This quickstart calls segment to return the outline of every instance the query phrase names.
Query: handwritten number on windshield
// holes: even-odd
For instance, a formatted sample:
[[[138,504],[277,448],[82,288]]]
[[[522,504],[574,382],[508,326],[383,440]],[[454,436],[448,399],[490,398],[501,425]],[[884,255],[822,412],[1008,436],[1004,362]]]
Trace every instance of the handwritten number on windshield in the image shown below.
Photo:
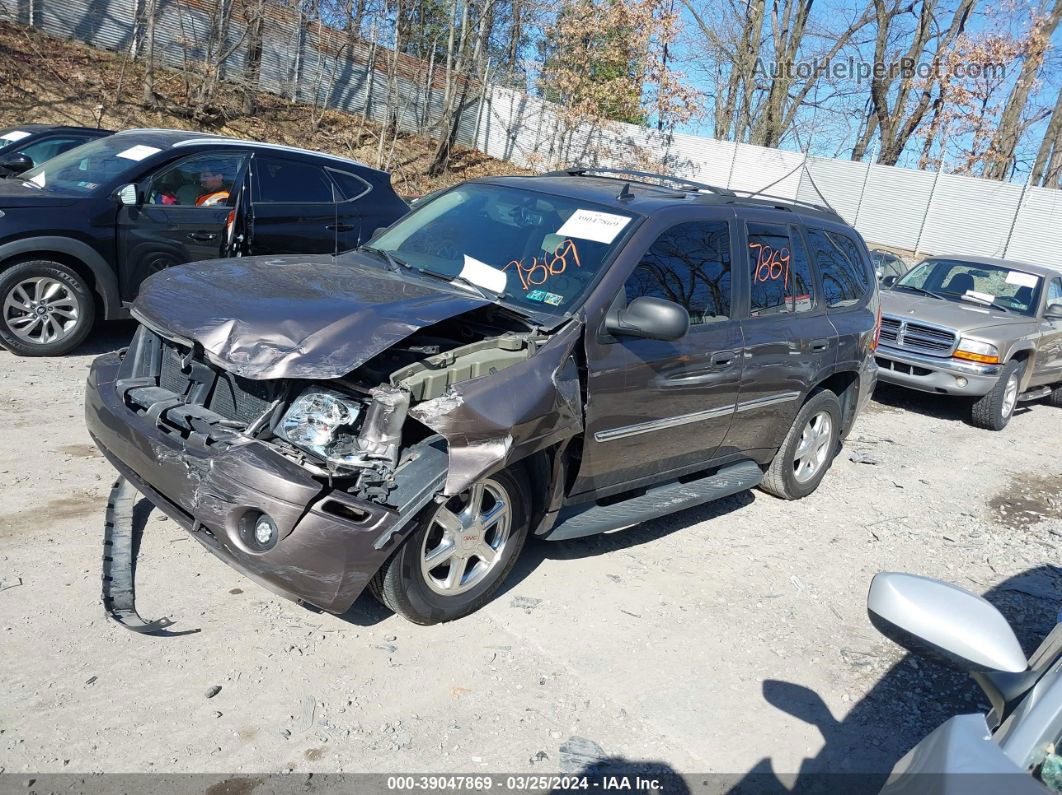
[[[525,291],[532,285],[536,286],[544,284],[553,276],[563,274],[570,263],[581,268],[578,252],[574,243],[570,239],[566,239],[551,253],[545,254],[542,258],[532,257],[530,264],[525,265],[519,260],[512,260],[501,270],[505,271],[513,266]]]
[[[753,275],[753,283],[758,283],[783,279],[783,286],[787,288],[790,264],[790,252],[788,248],[775,249],[766,244],[758,243],[749,243],[749,248],[757,251],[757,257]]]

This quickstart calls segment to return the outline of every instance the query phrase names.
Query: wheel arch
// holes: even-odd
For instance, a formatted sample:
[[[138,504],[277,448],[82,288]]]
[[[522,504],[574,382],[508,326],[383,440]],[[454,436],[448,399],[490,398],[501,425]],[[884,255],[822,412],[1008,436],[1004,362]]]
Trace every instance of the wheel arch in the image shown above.
[[[1023,363],[1024,369],[1019,389],[1023,390],[1027,388],[1035,370],[1035,362],[1037,351],[1031,342],[1023,341],[1016,346],[1009,354],[1006,361],[1019,361]]]
[[[0,245],[0,271],[18,263],[39,259],[48,259],[68,266],[83,277],[102,303],[104,319],[114,319],[128,316],[121,300],[115,271],[98,252],[82,241],[60,236],[49,236],[20,239]]]
[[[827,389],[836,394],[841,404],[842,416],[841,439],[845,437],[852,427],[859,406],[860,398],[859,392],[860,382],[859,372],[854,369],[843,369],[821,378],[810,389],[801,404],[805,403],[816,394]]]

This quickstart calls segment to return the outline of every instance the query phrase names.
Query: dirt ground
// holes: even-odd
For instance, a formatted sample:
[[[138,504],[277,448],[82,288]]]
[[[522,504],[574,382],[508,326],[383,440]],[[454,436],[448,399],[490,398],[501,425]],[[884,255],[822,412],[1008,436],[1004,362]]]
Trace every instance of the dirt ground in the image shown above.
[[[940,577],[989,595],[1015,623],[1027,648],[1047,630],[1060,605],[1062,530],[1062,409],[1024,404],[1004,433],[990,433],[966,425],[961,403],[882,388],[816,495],[792,504],[753,491],[608,536],[530,547],[497,599],[480,613],[451,624],[421,629],[390,615],[365,596],[343,617],[311,612],[255,586],[210,555],[173,523],[153,514],[145,533],[138,576],[140,610],[146,617],[173,616],[180,637],[154,638],[130,634],[104,617],[99,596],[103,509],[114,473],[89,442],[82,419],[83,376],[93,355],[124,345],[132,328],[125,323],[100,329],[76,355],[58,359],[18,359],[0,350],[0,477],[0,638],[5,669],[0,696],[0,769],[9,772],[537,772],[576,771],[602,758],[655,762],[684,773],[803,774],[819,771],[884,771],[917,740],[950,715],[977,707],[976,687],[963,677],[906,657],[868,625],[863,602],[870,579],[879,570],[902,570]]]

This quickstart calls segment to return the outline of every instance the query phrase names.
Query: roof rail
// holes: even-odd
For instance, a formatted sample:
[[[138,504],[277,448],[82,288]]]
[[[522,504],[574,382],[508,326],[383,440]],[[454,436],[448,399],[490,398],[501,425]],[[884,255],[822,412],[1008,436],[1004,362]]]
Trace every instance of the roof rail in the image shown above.
[[[758,191],[736,190],[736,198],[740,200],[752,200],[761,199],[767,202],[781,202],[798,207],[802,207],[815,210],[839,217],[840,215],[832,206],[769,194]]]
[[[669,182],[678,187],[696,190],[704,190],[722,196],[736,196],[734,192],[728,189],[669,175],[625,169],[603,168],[587,166],[575,166],[569,168],[547,173],[545,176],[572,176],[599,175],[616,178],[635,177],[640,179],[632,181],[643,181],[649,179]]]

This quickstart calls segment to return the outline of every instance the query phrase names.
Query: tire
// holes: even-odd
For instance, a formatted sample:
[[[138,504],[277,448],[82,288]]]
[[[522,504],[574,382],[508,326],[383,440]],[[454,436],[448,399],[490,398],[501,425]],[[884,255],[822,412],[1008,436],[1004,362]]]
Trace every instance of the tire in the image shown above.
[[[1049,394],[1045,400],[1048,405],[1062,408],[1062,386],[1058,386]]]
[[[789,500],[801,499],[815,491],[832,464],[838,450],[841,422],[841,407],[839,399],[832,391],[824,390],[811,396],[801,408],[783,442],[767,470],[759,489],[779,498]],[[807,454],[797,457],[804,439],[809,438],[811,447]]]
[[[1006,427],[1010,420],[1016,407],[1022,375],[1024,371],[1024,362],[1017,360],[1011,360],[1004,367],[991,391],[973,404],[971,411],[971,423],[977,427],[990,430],[999,431]]]
[[[91,329],[95,318],[95,301],[91,289],[77,272],[63,264],[45,260],[20,262],[0,273],[0,340],[7,349],[18,356],[54,356],[70,352],[83,341]]]
[[[472,488],[441,505],[432,502],[418,517],[415,528],[370,583],[370,590],[387,608],[416,624],[427,625],[455,620],[471,614],[490,601],[511,570],[527,538],[529,527],[528,499],[523,483],[506,470],[477,482]],[[508,511],[483,530],[474,520],[469,507],[478,492],[481,513],[490,514],[500,499],[507,501]],[[483,550],[482,541],[501,550],[486,569],[480,569],[487,559],[476,556],[476,548]],[[433,568],[421,561],[432,551],[441,556]],[[460,584],[454,579],[457,565],[463,572]]]

